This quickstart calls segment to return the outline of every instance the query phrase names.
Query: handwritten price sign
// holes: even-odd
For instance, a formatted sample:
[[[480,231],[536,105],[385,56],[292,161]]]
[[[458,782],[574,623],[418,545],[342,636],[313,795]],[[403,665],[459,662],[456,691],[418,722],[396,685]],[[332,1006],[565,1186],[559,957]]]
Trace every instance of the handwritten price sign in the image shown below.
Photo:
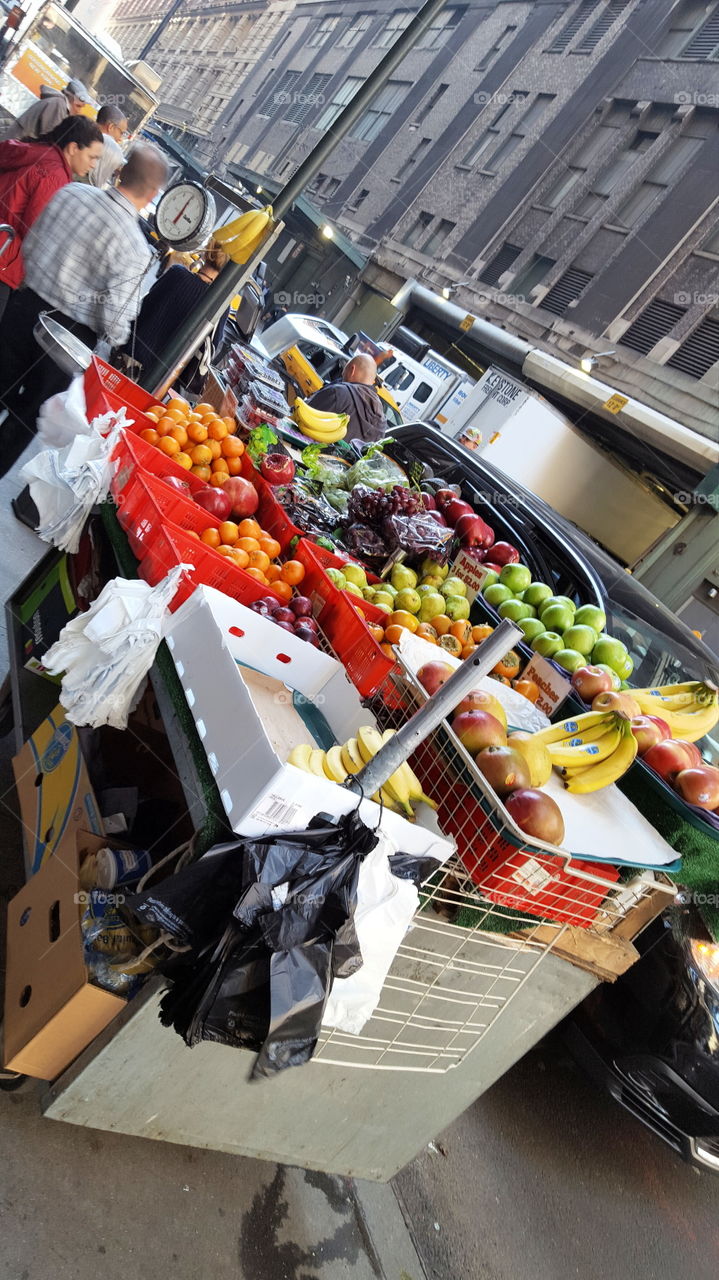
[[[546,714],[550,716],[564,701],[571,689],[570,679],[564,677],[546,660],[538,654],[534,654],[522,673],[522,677],[533,680],[540,690],[540,694],[535,705]]]

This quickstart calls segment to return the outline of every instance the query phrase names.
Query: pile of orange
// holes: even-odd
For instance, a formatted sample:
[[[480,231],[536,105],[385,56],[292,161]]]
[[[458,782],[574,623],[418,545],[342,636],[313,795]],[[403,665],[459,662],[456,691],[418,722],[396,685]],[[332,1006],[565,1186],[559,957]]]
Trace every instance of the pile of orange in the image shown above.
[[[279,542],[263,530],[256,520],[248,518],[238,522],[230,520],[208,526],[201,534],[190,532],[191,536],[225,556],[261,584],[269,587],[285,601],[292,597],[294,587],[301,583],[305,575],[304,565],[296,560],[289,560],[281,564],[277,562],[281,549]]]
[[[174,397],[165,404],[155,404],[145,414],[155,425],[144,428],[139,432],[140,438],[172,458],[175,463],[215,487],[221,487],[229,477],[239,475],[242,467],[241,459],[245,449],[243,442],[236,438],[237,424],[233,417],[219,415],[209,403],[200,403],[193,408],[182,398]]]

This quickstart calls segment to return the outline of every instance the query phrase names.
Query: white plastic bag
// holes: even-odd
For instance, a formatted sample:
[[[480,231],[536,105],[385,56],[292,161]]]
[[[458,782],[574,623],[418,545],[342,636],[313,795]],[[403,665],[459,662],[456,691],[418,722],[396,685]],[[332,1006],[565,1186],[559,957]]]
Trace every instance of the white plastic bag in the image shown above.
[[[59,700],[72,724],[96,727],[107,725],[123,730],[140,693],[142,684],[153,662],[169,616],[168,607],[175,595],[184,566],[176,566],[154,588],[142,581],[116,578],[107,583],[88,611],[72,619],[63,629],[58,640],[43,657],[43,666],[52,674],[63,673]]]
[[[38,417],[38,439],[49,448],[61,449],[72,443],[76,437],[94,434],[105,435],[118,419],[124,427],[129,424],[124,408],[97,417],[90,423],[87,416],[83,374],[78,374],[67,389],[52,396],[40,406]]]
[[[114,468],[109,461],[125,418],[115,414],[116,422],[105,436],[100,435],[93,424],[89,434],[78,434],[71,443],[60,449],[49,448],[31,458],[20,471],[21,477],[29,483],[31,496],[39,512],[38,536],[52,545],[72,553],[77,551],[83,527],[93,506],[107,497]]]

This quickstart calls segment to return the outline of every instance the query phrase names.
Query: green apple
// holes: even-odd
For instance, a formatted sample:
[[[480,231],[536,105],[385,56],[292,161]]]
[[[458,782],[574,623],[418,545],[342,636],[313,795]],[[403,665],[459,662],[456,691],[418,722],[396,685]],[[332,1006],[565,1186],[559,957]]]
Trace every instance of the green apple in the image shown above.
[[[552,596],[553,592],[551,587],[547,584],[538,581],[530,583],[523,593],[523,599],[534,606],[537,607]]]
[[[606,625],[606,616],[603,610],[597,606],[591,605],[582,605],[576,611],[574,620],[575,624],[590,626],[597,634],[602,633]]]
[[[545,628],[540,619],[532,617],[526,617],[518,620],[517,624],[523,632],[526,640],[531,642],[539,636],[545,633]]]
[[[571,673],[586,665],[586,655],[573,648],[566,647],[559,650],[552,655],[554,661],[566,670]]]
[[[499,575],[496,570],[488,569],[485,572],[481,590],[483,590],[499,581]]]
[[[561,595],[552,595],[543,601],[539,608],[540,617],[545,609],[554,605],[561,605],[570,610],[573,617],[577,609],[574,603],[569,597]]]
[[[576,622],[564,632],[563,638],[566,648],[575,650],[587,656],[591,654],[598,639],[598,634],[590,625],[581,625]]]
[[[613,691],[619,691],[621,684],[620,676],[611,667],[606,664],[600,663],[596,663],[597,668],[610,675],[612,682],[612,687]]]
[[[410,568],[403,564],[397,564],[393,566],[390,577],[391,584],[395,587],[398,592],[408,588],[412,589],[416,587],[418,580],[417,574]]]
[[[531,646],[534,651],[546,658],[550,658],[563,648],[563,640],[561,636],[555,632],[549,631],[545,631],[530,642]]]
[[[363,590],[368,586],[365,570],[360,566],[353,563],[346,563],[343,570],[347,582],[353,584]]]
[[[621,679],[626,678],[623,674],[629,655],[625,645],[620,641],[602,633],[599,637],[592,651],[592,663],[607,665],[619,675]]]
[[[445,613],[454,621],[469,619],[470,606],[468,601],[465,596],[459,595],[452,595],[448,597],[444,597],[445,603]]]
[[[326,572],[332,582],[338,589],[343,590],[346,586],[347,581],[343,572],[335,568],[328,568]]]
[[[625,683],[634,670],[634,662],[630,654],[628,653],[625,661],[619,674],[622,683]]]
[[[467,592],[467,586],[462,580],[455,576],[446,579],[440,588],[442,595],[446,598],[451,595],[466,596]]]
[[[344,588],[345,592],[364,600],[362,589],[354,583],[349,580]]]
[[[510,589],[499,582],[489,586],[483,593],[485,598],[489,604],[496,608],[505,601],[514,598]]]
[[[511,599],[504,602],[500,605],[498,610],[500,617],[509,619],[516,622],[524,618],[536,618],[536,611],[531,605],[516,599]]]
[[[444,613],[445,609],[445,598],[438,592],[425,595],[422,599],[418,616],[420,621],[425,622],[431,622],[434,617]]]
[[[421,608],[422,601],[416,590],[410,587],[399,590],[394,600],[395,609],[406,611],[412,614],[417,614]]]
[[[436,562],[430,557],[423,559],[420,572],[423,580],[430,576],[437,577],[442,581],[448,576],[449,570],[449,566],[443,566]]]
[[[394,596],[382,590],[376,592],[373,603],[378,606],[384,606],[391,612],[394,607]]]
[[[562,633],[573,625],[573,612],[565,603],[553,603],[540,606],[540,618],[548,630]]]
[[[502,569],[500,573],[500,583],[509,587],[513,594],[523,591],[529,586],[532,580],[531,572],[528,567],[522,564],[507,564]]]

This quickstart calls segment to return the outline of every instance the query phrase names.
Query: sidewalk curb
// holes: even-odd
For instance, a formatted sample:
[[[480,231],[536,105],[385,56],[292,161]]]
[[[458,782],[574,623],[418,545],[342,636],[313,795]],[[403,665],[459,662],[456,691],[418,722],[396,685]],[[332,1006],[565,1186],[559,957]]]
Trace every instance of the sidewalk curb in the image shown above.
[[[353,1180],[353,1190],[358,1211],[381,1269],[382,1280],[428,1280],[427,1273],[416,1250],[395,1191],[390,1183],[376,1183],[363,1180]]]

